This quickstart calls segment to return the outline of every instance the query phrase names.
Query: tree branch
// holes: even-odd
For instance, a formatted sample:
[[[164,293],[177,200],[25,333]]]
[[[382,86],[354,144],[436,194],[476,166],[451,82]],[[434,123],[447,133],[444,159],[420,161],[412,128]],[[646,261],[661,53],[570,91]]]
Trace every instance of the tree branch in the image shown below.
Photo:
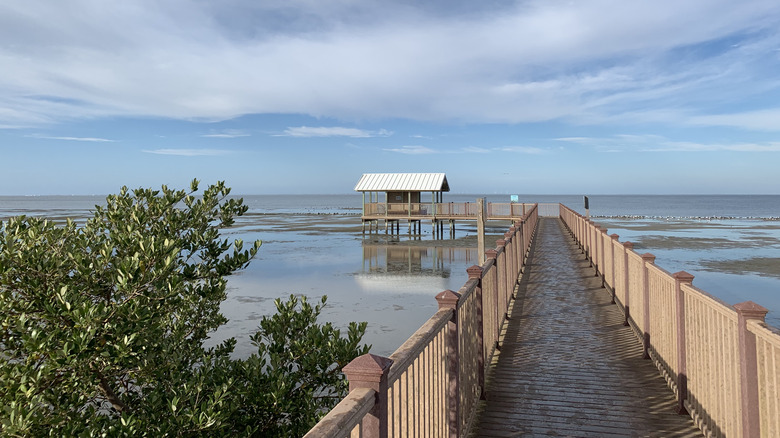
[[[119,396],[112,390],[107,381],[105,377],[98,371],[95,372],[100,381],[99,386],[100,390],[116,410],[120,413],[131,410],[130,407],[120,400]]]

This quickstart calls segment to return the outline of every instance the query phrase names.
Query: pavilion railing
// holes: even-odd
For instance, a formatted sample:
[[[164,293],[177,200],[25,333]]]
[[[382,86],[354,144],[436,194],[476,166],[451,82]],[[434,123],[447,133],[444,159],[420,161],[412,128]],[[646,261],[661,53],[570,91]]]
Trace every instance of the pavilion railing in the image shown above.
[[[407,216],[417,217],[419,216],[430,217],[431,219],[442,218],[446,219],[451,218],[475,219],[478,215],[479,209],[479,203],[465,202],[456,203],[452,202],[434,203],[380,203],[363,203],[363,216],[367,218],[375,218],[380,219],[387,218],[392,219]],[[522,203],[486,203],[486,219],[520,219],[536,204]],[[540,208],[549,210],[554,206],[555,214],[552,216],[557,216],[558,204],[540,204]]]
[[[706,436],[724,436],[764,437],[780,436],[780,332],[763,321],[768,310],[750,301],[731,306],[692,285],[693,276],[683,271],[672,274],[654,264],[655,258],[652,254],[637,254],[629,242],[620,243],[616,234],[608,235],[607,231],[565,206],[560,206],[560,216],[625,316],[625,324],[632,327],[643,347],[645,357],[653,360],[676,395],[678,413],[689,413]]]
[[[368,354],[357,358],[342,369],[350,383],[350,393],[312,429],[305,437],[459,437],[466,433],[475,415],[478,402],[484,398],[485,373],[496,349],[517,282],[530,249],[538,220],[538,208],[533,204],[496,243],[496,248],[486,251],[486,263],[468,268],[468,281],[456,292],[448,290],[436,295],[440,309],[388,358]]]

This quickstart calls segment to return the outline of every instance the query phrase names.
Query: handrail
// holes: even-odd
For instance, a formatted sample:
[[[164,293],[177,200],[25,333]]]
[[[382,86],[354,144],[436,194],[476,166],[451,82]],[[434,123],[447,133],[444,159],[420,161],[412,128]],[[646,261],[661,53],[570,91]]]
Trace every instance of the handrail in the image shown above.
[[[478,215],[478,204],[473,202],[405,203],[365,202],[363,206],[363,214],[364,218],[380,219],[387,218],[394,220],[401,219],[405,217],[427,217],[433,219],[439,218],[470,219],[476,219]],[[547,216],[550,212],[558,210],[558,204],[499,203],[489,202],[485,206],[487,220],[521,220],[533,207],[543,211],[542,216]]]
[[[625,316],[625,323],[633,328],[644,348],[645,357],[653,360],[676,395],[678,412],[688,412],[706,436],[780,436],[780,379],[780,332],[766,325],[763,320],[768,310],[750,301],[731,306],[692,285],[693,276],[683,271],[671,274],[654,264],[655,257],[651,254],[637,254],[630,243],[620,243],[617,235],[607,236],[607,231],[569,208],[561,204],[560,215],[569,231]]]
[[[518,279],[524,268],[538,222],[539,207],[535,204],[530,206],[497,243],[496,247],[487,251],[485,263],[467,269],[468,279],[458,292],[447,290],[438,294],[439,310],[428,320],[387,359],[369,354],[355,359],[342,369],[350,383],[350,393],[312,429],[306,434],[306,438],[361,436],[439,436],[456,438],[466,433],[475,414],[478,401],[484,396],[485,374],[498,342],[498,336],[505,321]],[[367,391],[373,391],[375,401],[369,410],[360,404]],[[360,390],[360,396],[352,394]]]
[[[359,429],[366,414],[374,408],[377,392],[369,388],[359,388],[351,392],[335,407],[324,417],[320,420],[316,426],[305,435],[307,437],[319,436],[338,437],[349,437],[356,428]]]

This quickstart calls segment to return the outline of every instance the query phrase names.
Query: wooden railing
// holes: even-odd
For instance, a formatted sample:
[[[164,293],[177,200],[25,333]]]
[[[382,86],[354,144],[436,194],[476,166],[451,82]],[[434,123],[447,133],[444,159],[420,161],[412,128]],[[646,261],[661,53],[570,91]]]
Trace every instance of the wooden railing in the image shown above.
[[[560,216],[625,315],[625,324],[632,327],[644,347],[645,357],[653,360],[677,396],[677,408],[680,413],[689,413],[706,436],[777,437],[780,432],[780,331],[766,325],[763,320],[768,310],[750,301],[731,306],[692,285],[693,276],[683,271],[672,274],[654,264],[655,258],[652,254],[637,255],[629,242],[620,244],[617,235],[607,235],[607,231],[565,206],[560,206]]]
[[[363,208],[363,216],[377,218],[389,217],[389,218],[409,216],[422,216],[434,218],[451,218],[476,219],[479,210],[478,203],[465,202],[457,203],[385,203],[364,203]],[[486,218],[491,219],[519,219],[536,204],[510,203],[486,203]],[[556,215],[557,217],[557,204],[555,204]]]
[[[305,437],[458,437],[465,433],[475,415],[477,403],[484,397],[485,372],[495,351],[514,291],[532,242],[538,220],[538,207],[533,204],[496,245],[495,249],[486,251],[486,263],[467,268],[468,280],[457,292],[447,290],[436,295],[440,309],[388,358],[368,354],[357,358],[342,369],[350,384],[350,393],[312,429]]]

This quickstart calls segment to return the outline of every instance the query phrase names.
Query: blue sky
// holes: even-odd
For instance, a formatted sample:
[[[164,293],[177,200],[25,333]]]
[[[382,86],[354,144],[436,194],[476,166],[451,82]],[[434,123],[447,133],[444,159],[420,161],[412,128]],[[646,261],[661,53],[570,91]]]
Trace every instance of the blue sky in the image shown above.
[[[186,187],[193,177],[207,183],[223,179],[238,194],[293,193],[349,193],[363,172],[445,172],[454,193],[615,194],[780,193],[780,4],[777,0],[533,1],[251,0],[116,0],[0,0],[0,195],[114,193],[121,187]]]

